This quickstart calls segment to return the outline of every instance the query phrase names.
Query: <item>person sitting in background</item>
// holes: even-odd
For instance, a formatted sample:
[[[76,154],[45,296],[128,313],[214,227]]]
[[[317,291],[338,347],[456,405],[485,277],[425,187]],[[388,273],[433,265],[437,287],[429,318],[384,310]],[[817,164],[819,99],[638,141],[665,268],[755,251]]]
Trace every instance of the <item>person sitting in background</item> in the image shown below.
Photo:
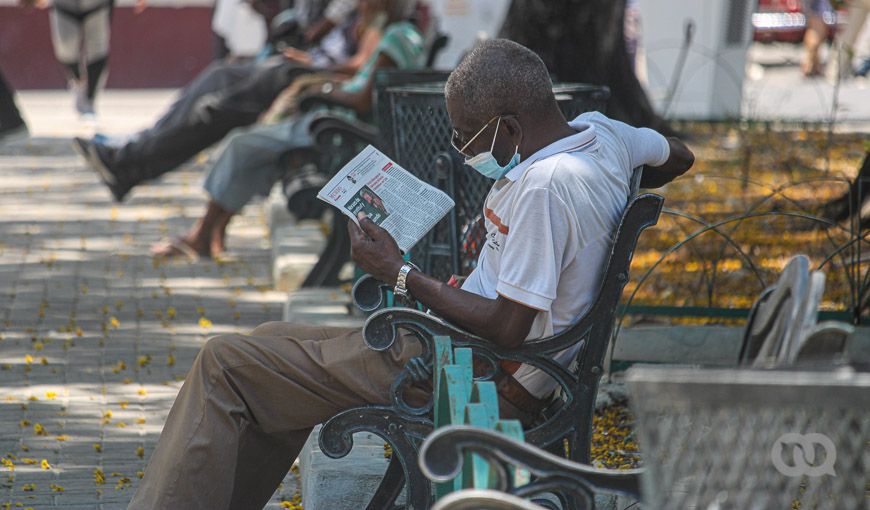
[[[160,257],[186,256],[192,260],[206,256],[217,256],[225,252],[227,228],[231,219],[256,195],[267,196],[272,187],[288,170],[281,162],[281,155],[298,148],[314,145],[309,133],[310,120],[320,112],[294,113],[285,118],[284,111],[270,111],[271,122],[234,130],[224,141],[213,156],[213,162],[205,179],[204,187],[209,197],[204,215],[184,234],[170,241],[161,243],[152,248],[152,255]],[[416,68],[422,66],[424,57],[423,37],[409,21],[401,21],[408,11],[403,0],[360,0],[360,13],[362,24],[386,26],[378,44],[366,62],[352,78],[341,80],[334,74],[308,75],[297,80],[289,95],[276,103],[284,103],[284,109],[295,110],[292,98],[307,95],[306,90],[313,90],[324,94],[357,114],[366,114],[371,107],[374,70],[385,68]]]
[[[73,145],[109,189],[116,201],[121,202],[133,187],[177,168],[199,152],[222,139],[231,129],[254,123],[278,95],[299,76],[320,69],[351,74],[359,68],[376,45],[380,32],[369,31],[353,32],[355,25],[350,12],[346,12],[348,0],[334,0],[329,4],[341,3],[345,17],[333,36],[324,38],[319,57],[300,62],[294,50],[262,61],[238,64],[213,63],[197,76],[181,93],[179,97],[153,127],[116,142],[99,135],[89,140],[76,138]]]
[[[398,285],[442,318],[506,350],[566,329],[589,309],[598,291],[613,234],[627,204],[633,167],[647,164],[641,185],[664,184],[690,169],[694,156],[680,141],[643,128],[637,129],[594,112],[568,122],[559,110],[546,66],[533,51],[507,40],[488,40],[469,53],[448,79],[445,96],[456,145],[473,170],[496,180],[485,202],[487,241],[475,269],[461,288],[453,288],[407,265],[393,237],[363,215],[359,227],[348,221],[353,257],[358,267],[391,286]],[[421,354],[415,334],[399,334],[391,348],[379,352],[366,347],[361,328],[340,328],[273,322],[257,326],[250,335],[230,334],[211,338],[200,350],[170,411],[159,440],[128,510],[179,509],[262,509],[292,465],[314,427],[342,411],[368,404],[388,404],[391,384],[410,358]],[[545,405],[555,383],[528,364],[513,372],[498,371],[500,416],[529,425]],[[408,401],[425,401],[429,394],[414,386],[407,393]],[[554,360],[565,365],[576,351],[571,349]]]

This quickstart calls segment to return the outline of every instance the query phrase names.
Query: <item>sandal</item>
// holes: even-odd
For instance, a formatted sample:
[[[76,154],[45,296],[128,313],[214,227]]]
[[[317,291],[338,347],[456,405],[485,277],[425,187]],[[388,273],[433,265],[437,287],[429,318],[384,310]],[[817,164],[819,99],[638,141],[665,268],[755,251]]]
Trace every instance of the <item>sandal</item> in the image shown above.
[[[199,252],[182,237],[178,237],[172,240],[153,247],[150,251],[153,257],[158,258],[170,259],[185,256],[191,262],[196,262],[203,258],[210,258],[210,253],[207,251],[203,252]]]

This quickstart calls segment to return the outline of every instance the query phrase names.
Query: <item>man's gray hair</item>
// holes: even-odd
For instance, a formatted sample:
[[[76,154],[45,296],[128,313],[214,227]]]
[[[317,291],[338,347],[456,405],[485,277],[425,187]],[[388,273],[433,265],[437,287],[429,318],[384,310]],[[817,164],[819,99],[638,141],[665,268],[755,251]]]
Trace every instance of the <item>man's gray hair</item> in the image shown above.
[[[445,88],[445,99],[458,101],[464,108],[464,113],[469,118],[484,122],[498,115],[509,114],[525,114],[533,117],[551,111],[555,103],[550,76],[545,64],[537,54],[522,45],[506,39],[492,39],[480,42],[464,58],[448,78]]]

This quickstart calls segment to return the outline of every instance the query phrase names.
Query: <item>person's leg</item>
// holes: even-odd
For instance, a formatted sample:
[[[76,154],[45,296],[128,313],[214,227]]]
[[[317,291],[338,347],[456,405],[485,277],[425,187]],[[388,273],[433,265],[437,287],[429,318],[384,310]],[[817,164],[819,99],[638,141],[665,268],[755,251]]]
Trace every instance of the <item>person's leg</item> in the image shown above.
[[[237,213],[233,212],[217,217],[211,225],[209,248],[212,254],[218,255],[223,254],[226,250],[226,231],[232,219]]]
[[[84,85],[84,90],[80,111],[84,113],[93,113],[93,102],[107,64],[109,52],[111,12],[110,6],[104,6],[88,14],[83,23],[83,31],[84,37],[82,53],[86,71]]]
[[[256,71],[258,64],[252,62],[238,63],[229,63],[218,61],[210,64],[182,89],[177,98],[164,114],[151,129],[156,130],[164,129],[188,122],[198,102],[207,94],[229,89],[242,82]]]
[[[256,126],[234,130],[224,141],[216,153],[215,161],[205,179],[204,186],[210,198],[205,214],[189,231],[173,241],[155,246],[151,253],[155,256],[167,257],[188,254],[184,244],[200,255],[218,255],[225,250],[226,229],[232,217],[239,211],[256,195],[267,196],[274,184],[287,170],[280,165],[280,156],[288,150],[312,144],[308,132],[310,115],[305,115],[280,124]]]
[[[285,64],[259,70],[252,78],[226,92],[202,98],[195,108],[191,119],[183,125],[148,133],[133,140],[117,151],[107,164],[115,168],[135,185],[173,170],[198,153],[221,139],[233,129],[251,124],[256,121],[258,116],[269,106],[274,98],[289,82],[282,82],[293,74]],[[235,104],[233,100],[238,100],[240,104]]]
[[[852,76],[853,72],[852,61],[855,55],[855,43],[868,17],[868,6],[861,0],[855,0],[850,4],[849,8],[847,25],[842,33],[838,35],[836,45],[838,54],[836,59],[832,59],[830,64],[834,66],[833,77],[839,76],[845,78]]]
[[[209,200],[203,217],[197,220],[192,228],[184,234],[168,242],[162,242],[152,247],[150,251],[152,256],[166,258],[182,256],[186,256],[192,260],[201,257],[217,256],[225,252],[225,236],[224,232],[236,212],[225,209],[213,200]]]
[[[208,341],[196,359],[171,410],[157,446],[151,457],[141,484],[128,508],[132,510],[162,508],[206,509],[262,508],[299,452],[311,428],[341,411],[364,404],[387,402],[390,384],[409,358],[419,354],[419,345],[403,336],[390,351],[379,353],[364,347],[360,330],[329,328],[301,327],[292,324],[276,323],[253,332],[269,336],[222,335]]]
[[[53,50],[57,61],[63,65],[66,71],[72,88],[79,87],[81,83],[80,60],[80,49],[82,33],[81,22],[70,13],[63,11],[65,4],[57,3],[50,10],[49,17]]]
[[[204,103],[205,110],[204,114],[210,117],[219,118],[225,116],[251,118],[255,120],[266,110],[283,90],[289,86],[298,77],[315,71],[288,60],[275,60],[273,64],[265,67],[258,72],[250,76],[246,81],[218,96],[214,97],[212,101]]]
[[[23,129],[26,131],[25,123],[15,103],[14,96],[14,91],[5,78],[5,77],[0,69],[0,138],[6,133]]]
[[[165,129],[142,132],[120,148],[110,147],[95,140],[75,139],[76,147],[92,168],[96,170],[117,201],[121,201],[132,188],[145,181],[154,179],[175,169],[195,155],[218,141],[233,129],[253,123],[277,95],[301,71],[293,64],[285,63],[262,70],[251,80],[234,88],[230,95],[242,102],[238,106],[217,96],[202,102],[195,108],[195,114],[184,124]]]
[[[818,13],[810,11],[807,16],[807,23],[804,41],[804,57],[802,63],[802,72],[807,77],[819,75],[821,72],[821,66],[819,52],[821,46],[826,37],[827,27],[823,19]]]
[[[213,156],[213,164],[204,181],[203,187],[215,201],[228,210],[239,211],[255,196],[267,196],[274,184],[288,169],[281,166],[281,156],[289,151],[302,147],[310,146],[312,141],[308,132],[311,115],[303,115],[293,117],[280,124],[260,125],[234,130],[222,143]]]

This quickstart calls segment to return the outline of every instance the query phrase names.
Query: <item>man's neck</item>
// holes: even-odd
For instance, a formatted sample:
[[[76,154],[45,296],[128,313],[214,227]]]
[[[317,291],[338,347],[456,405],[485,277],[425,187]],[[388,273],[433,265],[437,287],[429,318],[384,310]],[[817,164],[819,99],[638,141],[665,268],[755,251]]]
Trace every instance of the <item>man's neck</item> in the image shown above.
[[[563,118],[547,121],[543,126],[539,126],[530,133],[529,139],[525,141],[522,145],[520,153],[523,160],[542,149],[564,138],[577,134],[577,131],[572,128]]]

